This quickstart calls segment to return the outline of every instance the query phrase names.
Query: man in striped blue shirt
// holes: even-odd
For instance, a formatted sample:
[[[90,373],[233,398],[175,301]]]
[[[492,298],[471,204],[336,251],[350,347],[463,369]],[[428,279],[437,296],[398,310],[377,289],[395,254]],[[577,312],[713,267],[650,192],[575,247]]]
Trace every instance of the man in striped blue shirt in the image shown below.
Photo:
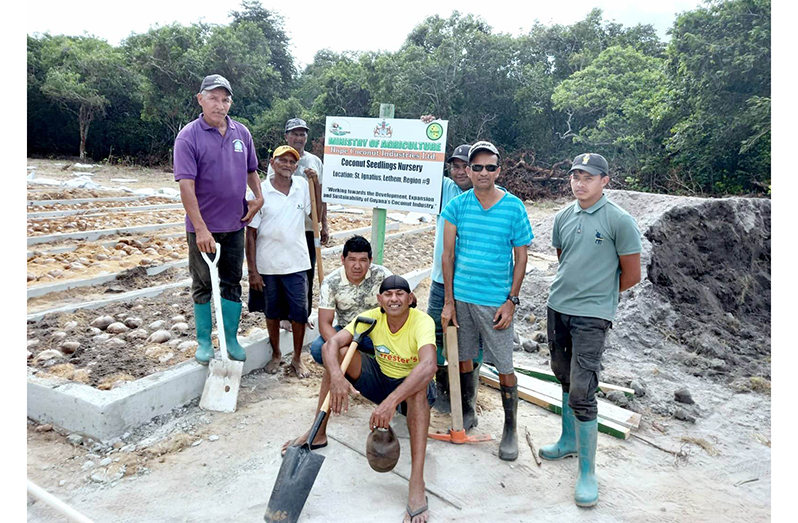
[[[518,457],[516,421],[518,399],[517,384],[512,360],[513,346],[513,318],[527,263],[527,247],[534,236],[523,201],[494,184],[501,171],[499,152],[491,142],[480,141],[470,147],[468,173],[474,188],[452,199],[440,215],[445,220],[444,235],[443,270],[445,297],[441,323],[444,330],[451,323],[458,328],[459,366],[461,374],[474,373],[473,359],[477,356],[480,336],[486,360],[493,362],[499,373],[505,420],[499,451],[500,459],[511,461]]]

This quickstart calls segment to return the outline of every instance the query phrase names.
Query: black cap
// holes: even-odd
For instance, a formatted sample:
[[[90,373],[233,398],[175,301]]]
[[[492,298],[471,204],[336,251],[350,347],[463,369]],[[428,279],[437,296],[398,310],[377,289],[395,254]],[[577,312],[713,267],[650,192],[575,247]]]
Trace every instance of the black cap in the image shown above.
[[[574,158],[569,173],[575,170],[583,170],[593,175],[608,176],[608,163],[604,157],[595,153],[583,153]]]
[[[205,77],[202,82],[200,92],[207,90],[212,90],[220,87],[226,89],[232,97],[232,90],[230,84],[227,79],[222,76],[217,74],[213,74]]]
[[[468,144],[462,144],[456,148],[450,157],[446,161],[446,163],[451,163],[455,159],[459,159],[467,163],[469,159],[468,154],[471,146]]]
[[[399,289],[403,290],[408,293],[412,293],[409,284],[406,279],[401,276],[395,275],[390,275],[384,279],[379,289],[380,294],[388,290]]]
[[[468,155],[468,161],[470,161],[477,152],[485,150],[491,152],[500,158],[500,154],[496,147],[492,143],[485,141],[479,141],[470,147]]]

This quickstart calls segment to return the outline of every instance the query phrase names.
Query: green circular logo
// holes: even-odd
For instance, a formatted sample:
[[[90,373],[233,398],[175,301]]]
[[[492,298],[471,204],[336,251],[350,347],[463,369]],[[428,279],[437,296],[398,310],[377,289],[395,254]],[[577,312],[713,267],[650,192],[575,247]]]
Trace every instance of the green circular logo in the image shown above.
[[[426,134],[429,139],[433,140],[437,140],[441,138],[443,134],[443,128],[441,124],[437,123],[431,123],[426,130]]]

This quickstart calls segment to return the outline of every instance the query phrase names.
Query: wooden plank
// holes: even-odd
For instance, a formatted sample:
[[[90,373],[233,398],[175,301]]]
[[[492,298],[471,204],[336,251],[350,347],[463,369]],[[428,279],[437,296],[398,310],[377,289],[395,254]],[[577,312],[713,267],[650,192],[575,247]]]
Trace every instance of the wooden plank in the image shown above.
[[[559,383],[559,381],[550,369],[534,368],[522,365],[518,365],[514,367],[517,372],[542,380],[557,383]],[[623,393],[628,397],[632,398],[635,394],[634,390],[629,388],[603,382],[599,382],[597,390],[600,390],[606,393],[614,391],[619,391]]]
[[[556,414],[562,415],[562,403],[560,399],[553,398],[527,390],[527,389],[519,385],[518,390],[519,398],[539,406]],[[623,440],[629,439],[631,435],[631,429],[603,418],[599,416],[598,430],[601,432]],[[500,389],[499,380],[484,369],[480,369],[480,381],[493,388]]]
[[[627,409],[624,409],[613,404],[599,399],[597,400],[598,408],[598,416],[612,422],[634,429],[638,429],[641,418],[641,415]],[[559,384],[544,381],[528,376],[521,374],[515,374],[518,380],[518,384],[531,391],[556,399],[561,400],[562,394],[562,390]]]

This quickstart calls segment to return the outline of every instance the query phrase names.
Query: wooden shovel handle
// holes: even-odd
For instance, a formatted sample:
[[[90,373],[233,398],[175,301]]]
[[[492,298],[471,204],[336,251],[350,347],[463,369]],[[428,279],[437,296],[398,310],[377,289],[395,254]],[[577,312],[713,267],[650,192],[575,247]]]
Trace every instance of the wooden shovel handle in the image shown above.
[[[350,345],[344,358],[341,364],[341,371],[345,374],[358,346],[358,342],[353,340]],[[323,404],[320,410],[329,413],[329,406],[331,398],[331,393],[332,392],[328,391]]]
[[[448,371],[450,395],[450,406],[452,422],[452,430],[458,431],[463,429],[462,397],[461,394],[459,364],[459,353],[456,327],[449,325],[446,330],[445,338],[448,366]]]
[[[320,236],[318,220],[318,211],[316,201],[315,183],[310,179],[308,179],[311,203],[311,214],[316,254],[316,261],[319,284],[320,286],[324,278],[323,262],[321,252]]]

